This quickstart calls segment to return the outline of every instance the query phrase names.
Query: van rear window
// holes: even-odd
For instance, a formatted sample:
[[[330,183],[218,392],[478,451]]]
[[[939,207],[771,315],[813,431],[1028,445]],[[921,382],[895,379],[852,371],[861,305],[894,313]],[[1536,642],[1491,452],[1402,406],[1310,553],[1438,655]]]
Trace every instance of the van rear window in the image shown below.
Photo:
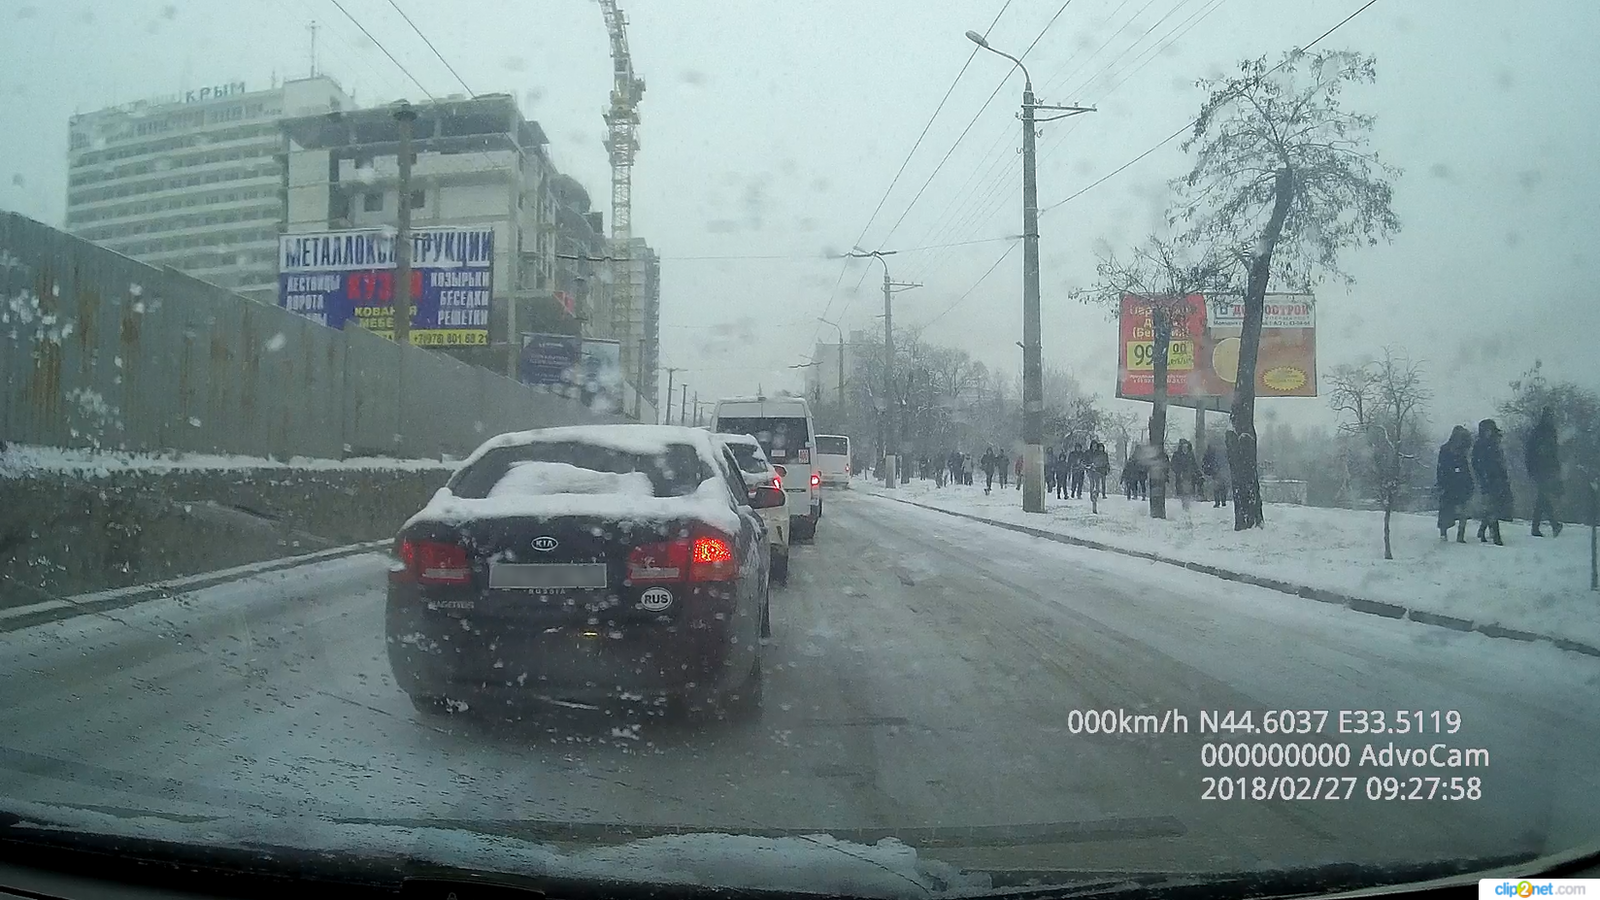
[[[722,417],[717,420],[715,427],[718,432],[734,434],[747,434],[755,437],[770,460],[775,463],[782,463],[796,458],[798,453],[811,439],[807,421],[804,417]]]
[[[819,454],[849,456],[849,443],[848,438],[837,436],[819,436],[816,441],[816,449]]]

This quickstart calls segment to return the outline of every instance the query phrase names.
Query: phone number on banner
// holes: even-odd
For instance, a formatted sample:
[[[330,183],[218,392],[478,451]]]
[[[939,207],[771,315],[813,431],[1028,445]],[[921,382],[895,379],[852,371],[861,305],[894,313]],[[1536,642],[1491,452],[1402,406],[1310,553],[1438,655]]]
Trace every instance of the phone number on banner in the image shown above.
[[[415,346],[488,346],[488,331],[475,329],[428,329],[426,330],[413,330],[410,335],[410,343]],[[374,334],[392,341],[394,336],[392,331],[374,330]]]

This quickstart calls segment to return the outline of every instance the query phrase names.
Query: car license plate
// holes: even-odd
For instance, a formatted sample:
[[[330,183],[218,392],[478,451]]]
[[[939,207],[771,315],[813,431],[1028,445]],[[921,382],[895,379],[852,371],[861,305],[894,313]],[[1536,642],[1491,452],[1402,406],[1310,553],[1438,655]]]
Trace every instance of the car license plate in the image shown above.
[[[607,567],[604,563],[574,564],[491,564],[489,571],[489,588],[494,589],[602,588],[607,587]]]

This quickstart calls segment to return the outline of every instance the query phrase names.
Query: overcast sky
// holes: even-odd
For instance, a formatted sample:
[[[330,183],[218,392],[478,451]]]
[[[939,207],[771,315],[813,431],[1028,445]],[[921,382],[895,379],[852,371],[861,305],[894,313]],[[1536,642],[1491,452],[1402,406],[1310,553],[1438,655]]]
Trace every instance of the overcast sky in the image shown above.
[[[994,367],[1020,367],[1021,248],[994,266],[1020,229],[1020,80],[998,56],[974,53],[964,30],[988,31],[993,45],[1025,58],[1044,101],[1095,104],[1099,112],[1043,127],[1038,187],[1042,207],[1068,196],[1147,150],[1194,115],[1202,97],[1193,80],[1232,68],[1239,59],[1307,44],[1366,0],[1072,0],[1062,13],[1059,0],[810,0],[785,4],[744,0],[623,0],[636,70],[647,80],[634,185],[634,229],[662,253],[663,359],[702,396],[800,386],[798,364],[835,331],[815,321],[825,311],[849,329],[870,328],[881,309],[877,267],[825,258],[854,244],[895,250],[893,277],[926,285],[896,296],[896,323],[925,326],[925,339],[963,347]],[[1320,45],[1376,53],[1380,78],[1347,100],[1378,115],[1375,148],[1402,170],[1394,202],[1405,227],[1393,244],[1349,254],[1354,288],[1329,283],[1318,292],[1320,370],[1395,346],[1424,361],[1435,393],[1434,422],[1468,422],[1491,414],[1508,381],[1541,356],[1554,376],[1599,385],[1594,347],[1600,316],[1594,288],[1600,263],[1600,65],[1600,6],[1583,0],[1506,5],[1485,0],[1380,0]],[[35,3],[0,0],[0,206],[60,225],[64,209],[67,117],[74,112],[225,81],[245,80],[252,90],[311,66],[309,23],[317,22],[317,62],[365,104],[465,90],[386,0],[338,0],[423,86],[416,85],[330,0],[136,0]],[[511,92],[548,133],[557,167],[581,179],[610,218],[601,111],[610,89],[610,56],[599,7],[591,0],[397,0],[475,93]],[[1160,220],[1168,179],[1187,169],[1176,141],[1041,219],[1045,364],[1069,368],[1092,390],[1112,392],[1116,330],[1103,313],[1068,301],[1066,291],[1091,279],[1096,242],[1126,248]],[[1261,412],[1297,422],[1327,419],[1325,400],[1269,400]],[[967,67],[891,192],[889,186],[949,85]]]

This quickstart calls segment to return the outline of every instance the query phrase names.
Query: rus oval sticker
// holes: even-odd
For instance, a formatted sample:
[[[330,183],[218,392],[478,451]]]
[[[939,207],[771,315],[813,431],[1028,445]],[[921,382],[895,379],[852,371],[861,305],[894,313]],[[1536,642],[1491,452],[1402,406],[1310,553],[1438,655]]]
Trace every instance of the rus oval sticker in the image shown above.
[[[664,611],[673,604],[673,596],[668,589],[661,587],[652,587],[643,592],[639,601],[640,607],[648,611],[655,612]]]
[[[1292,366],[1280,366],[1267,370],[1262,377],[1263,384],[1276,391],[1289,392],[1301,388],[1307,381],[1306,373],[1300,369]]]

